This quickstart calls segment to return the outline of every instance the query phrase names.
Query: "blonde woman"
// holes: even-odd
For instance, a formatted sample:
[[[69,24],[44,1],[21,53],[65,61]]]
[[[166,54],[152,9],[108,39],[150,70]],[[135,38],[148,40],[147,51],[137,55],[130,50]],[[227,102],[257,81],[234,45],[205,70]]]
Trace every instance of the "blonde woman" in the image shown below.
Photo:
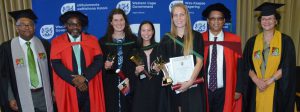
[[[193,55],[194,63],[195,67],[189,80],[185,82],[177,82],[182,85],[178,90],[181,93],[175,93],[175,91],[171,90],[169,86],[165,86],[163,90],[166,99],[164,99],[165,101],[161,106],[165,108],[161,111],[182,112],[202,112],[206,111],[205,87],[203,83],[198,84],[193,86],[193,84],[197,77],[202,77],[203,74],[200,74],[201,69],[203,64],[203,57],[202,59],[204,47],[202,35],[198,32],[192,30],[190,18],[188,9],[184,4],[178,3],[180,4],[176,4],[172,7],[171,16],[171,31],[164,36],[160,44],[161,54],[164,60],[167,62],[169,61],[169,58],[183,56]]]

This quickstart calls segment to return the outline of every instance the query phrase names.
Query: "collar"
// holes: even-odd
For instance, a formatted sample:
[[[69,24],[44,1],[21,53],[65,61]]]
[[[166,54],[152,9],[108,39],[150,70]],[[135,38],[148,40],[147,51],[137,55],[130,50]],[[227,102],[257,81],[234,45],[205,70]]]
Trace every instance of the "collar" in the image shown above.
[[[222,29],[221,32],[220,31],[218,35],[216,35],[216,36],[211,33],[211,31],[209,31],[209,41],[214,41],[214,37],[217,37],[217,40],[215,41],[224,41],[224,33]]]
[[[19,36],[18,39],[19,37],[19,41],[21,46],[26,45],[26,42],[29,42],[27,41],[25,40]],[[33,43],[33,39],[34,37],[29,40],[30,43]],[[32,45],[33,44],[31,44],[31,45]]]
[[[144,46],[140,49],[144,50],[148,50],[152,48],[153,48],[159,44],[157,43],[153,43],[155,44],[151,44],[147,46]]]
[[[113,42],[118,43],[123,43],[125,40],[125,38],[121,38],[117,39],[113,38]]]
[[[81,35],[78,36],[80,37],[74,38],[71,34],[67,33],[69,38],[70,42],[80,42],[81,40]]]

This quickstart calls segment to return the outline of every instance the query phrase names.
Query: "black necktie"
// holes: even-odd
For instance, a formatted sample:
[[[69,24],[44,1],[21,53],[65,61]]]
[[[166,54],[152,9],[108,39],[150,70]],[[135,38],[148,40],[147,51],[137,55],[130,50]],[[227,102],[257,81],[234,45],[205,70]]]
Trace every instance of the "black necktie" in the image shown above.
[[[209,73],[210,76],[209,81],[209,91],[210,89],[213,93],[217,88],[217,45],[215,44],[213,44],[213,46],[211,58],[211,63]],[[217,37],[214,37],[214,42],[216,42]]]

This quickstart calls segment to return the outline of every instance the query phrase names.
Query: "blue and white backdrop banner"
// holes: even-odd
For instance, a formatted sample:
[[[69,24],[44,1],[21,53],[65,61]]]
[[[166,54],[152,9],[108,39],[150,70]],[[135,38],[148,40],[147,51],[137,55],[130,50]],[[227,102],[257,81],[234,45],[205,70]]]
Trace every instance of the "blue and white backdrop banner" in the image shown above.
[[[179,2],[185,4],[188,8],[190,13],[192,25],[193,29],[200,32],[203,32],[207,30],[207,22],[202,16],[202,12],[208,5],[213,4],[218,2],[223,3],[226,7],[230,9],[232,17],[231,23],[227,23],[224,25],[224,29],[231,32],[236,33],[236,14],[237,0],[120,0],[55,0],[32,0],[32,6],[34,11],[38,17],[36,25],[36,35],[42,38],[49,40],[65,32],[65,28],[59,21],[59,16],[64,13],[68,11],[73,10],[80,11],[89,17],[89,24],[85,31],[86,32],[94,35],[100,38],[104,36],[108,23],[108,17],[109,13],[112,9],[119,8],[123,9],[127,14],[132,31],[137,34],[140,23],[145,20],[152,21],[154,24],[156,32],[155,39],[156,41],[160,41],[161,36],[165,33],[170,31],[170,10],[173,5]]]

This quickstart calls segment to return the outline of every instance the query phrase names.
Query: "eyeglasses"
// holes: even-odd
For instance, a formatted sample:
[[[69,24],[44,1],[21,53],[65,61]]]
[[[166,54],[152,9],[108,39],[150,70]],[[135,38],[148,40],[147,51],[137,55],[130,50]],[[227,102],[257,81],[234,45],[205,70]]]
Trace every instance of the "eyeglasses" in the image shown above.
[[[21,28],[33,28],[34,26],[34,24],[21,24],[23,23],[15,25]]]
[[[212,17],[208,18],[210,21],[223,21],[224,19],[224,17]]]

